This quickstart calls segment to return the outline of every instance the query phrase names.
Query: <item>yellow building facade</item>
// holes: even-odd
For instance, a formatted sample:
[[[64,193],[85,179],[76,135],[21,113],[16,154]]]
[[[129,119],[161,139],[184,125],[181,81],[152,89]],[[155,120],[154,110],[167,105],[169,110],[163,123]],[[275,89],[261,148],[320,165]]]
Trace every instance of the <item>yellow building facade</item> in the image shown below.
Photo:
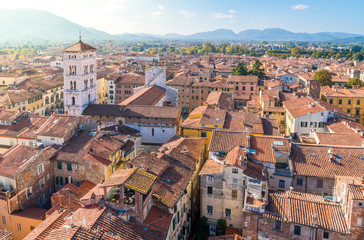
[[[331,104],[335,105],[353,117],[359,120],[360,124],[364,124],[364,89],[332,89],[328,87],[323,87],[321,90],[320,98],[324,101]]]

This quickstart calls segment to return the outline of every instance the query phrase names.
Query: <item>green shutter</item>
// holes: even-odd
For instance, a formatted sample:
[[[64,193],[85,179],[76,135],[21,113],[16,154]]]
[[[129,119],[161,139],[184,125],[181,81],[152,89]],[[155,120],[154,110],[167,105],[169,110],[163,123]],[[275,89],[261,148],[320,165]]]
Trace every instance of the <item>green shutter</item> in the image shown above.
[[[67,163],[67,170],[70,171],[72,170],[72,164],[71,163]]]
[[[57,161],[57,167],[58,169],[62,169],[62,162],[61,161]]]

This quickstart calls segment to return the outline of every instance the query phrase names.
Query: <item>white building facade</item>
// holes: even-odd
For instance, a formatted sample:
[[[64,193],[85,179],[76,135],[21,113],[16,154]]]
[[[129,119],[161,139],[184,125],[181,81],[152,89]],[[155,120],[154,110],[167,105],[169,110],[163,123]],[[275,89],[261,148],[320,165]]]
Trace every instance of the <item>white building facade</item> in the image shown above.
[[[84,43],[80,40],[79,42],[63,50],[64,70],[64,109],[66,114],[70,114],[81,115],[85,108],[90,104],[96,103],[96,48],[93,47]]]

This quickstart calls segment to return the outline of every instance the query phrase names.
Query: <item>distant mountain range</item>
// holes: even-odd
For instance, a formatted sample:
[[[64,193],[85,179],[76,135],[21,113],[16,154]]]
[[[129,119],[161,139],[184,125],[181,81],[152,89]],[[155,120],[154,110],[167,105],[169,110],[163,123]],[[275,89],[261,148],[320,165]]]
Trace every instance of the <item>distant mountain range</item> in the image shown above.
[[[235,41],[259,41],[263,40],[270,41],[339,41],[345,43],[357,43],[364,42],[364,35],[336,32],[304,33],[296,33],[278,28],[271,28],[262,30],[252,29],[246,30],[236,33],[228,29],[218,29],[213,31],[201,32],[189,35],[183,35],[175,33],[170,33],[163,35],[157,35],[141,33],[132,34],[128,33],[112,35],[105,32],[91,28],[84,27],[68,20],[45,11],[32,9],[0,9],[0,40],[74,40],[79,30],[81,30],[83,38],[87,40],[120,40],[131,41],[156,40],[199,40],[204,41],[208,40]]]

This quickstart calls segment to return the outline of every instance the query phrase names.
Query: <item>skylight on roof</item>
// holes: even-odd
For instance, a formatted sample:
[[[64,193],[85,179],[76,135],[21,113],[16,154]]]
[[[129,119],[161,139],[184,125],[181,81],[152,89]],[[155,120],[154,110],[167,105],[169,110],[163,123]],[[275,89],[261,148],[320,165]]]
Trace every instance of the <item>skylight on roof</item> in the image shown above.
[[[284,146],[284,145],[283,141],[273,141],[273,145],[276,146]]]

